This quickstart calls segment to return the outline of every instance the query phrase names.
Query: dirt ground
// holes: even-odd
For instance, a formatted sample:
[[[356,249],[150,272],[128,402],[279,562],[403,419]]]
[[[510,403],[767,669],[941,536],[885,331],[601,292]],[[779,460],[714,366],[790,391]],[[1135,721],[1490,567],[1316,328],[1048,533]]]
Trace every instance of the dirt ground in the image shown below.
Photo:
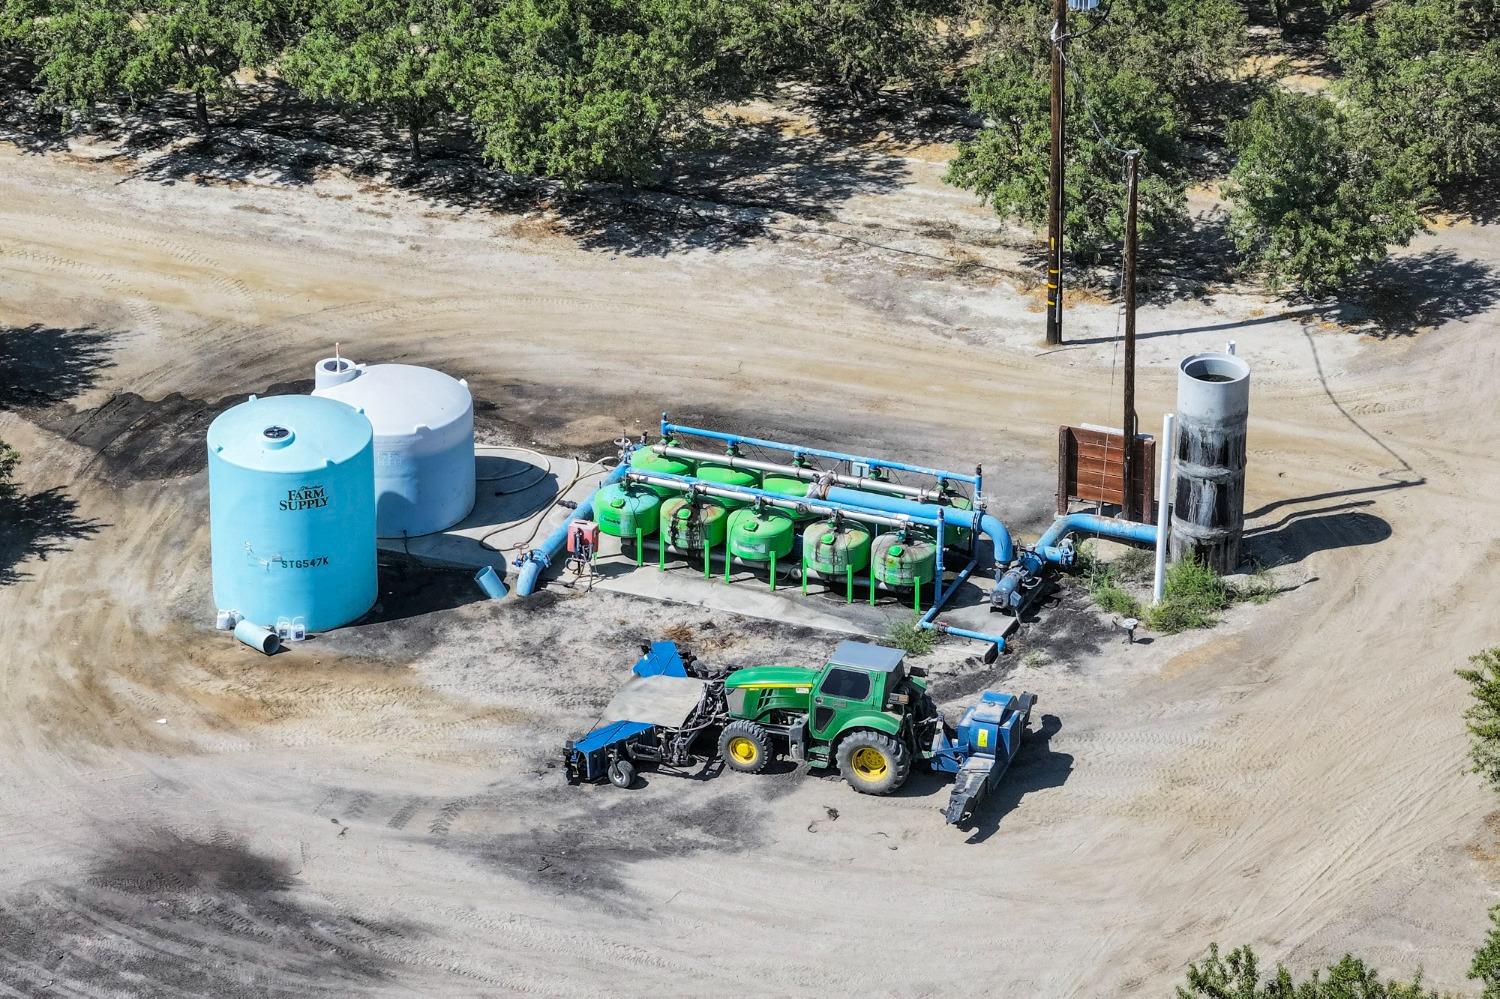
[[[645,214],[590,227],[548,206],[495,210],[326,171],[315,179],[248,170],[233,178],[140,162],[102,143],[37,154],[0,145],[0,435],[24,453],[22,501],[0,549],[0,992],[25,995],[943,994],[961,990],[1032,996],[1162,996],[1209,942],[1248,943],[1303,970],[1355,950],[1393,974],[1423,968],[1433,986],[1459,988],[1500,877],[1500,809],[1464,767],[1463,686],[1451,671],[1498,636],[1500,385],[1500,228],[1450,218],[1382,271],[1365,305],[1301,309],[1223,288],[1198,301],[1161,288],[1142,312],[1140,411],[1149,430],[1172,403],[1176,360],[1233,338],[1253,367],[1248,546],[1289,589],[1266,605],[1236,607],[1216,630],[1127,647],[1068,590],[991,666],[954,641],[932,655],[936,693],[952,709],[989,685],[1037,692],[1033,737],[971,830],[943,826],[944,784],[921,777],[892,799],[860,798],[834,779],[791,773],[698,781],[655,776],[639,791],[566,787],[558,768],[562,741],[586,729],[645,641],[671,628],[711,662],[816,661],[837,636],[615,594],[550,588],[530,602],[479,603],[462,574],[389,564],[375,618],[267,660],[212,632],[202,434],[213,414],[247,393],[299,388],[334,343],[359,360],[427,363],[468,379],[490,438],[595,457],[660,414],[931,463],[984,465],[998,515],[1033,539],[1051,510],[1057,424],[1118,422],[1117,310],[1098,296],[1077,295],[1064,350],[1047,350],[1025,250],[983,207],[940,183],[944,148],[887,141],[840,160],[790,163],[784,180],[821,208],[746,209],[724,221],[643,235]],[[705,208],[684,194],[661,219]]]

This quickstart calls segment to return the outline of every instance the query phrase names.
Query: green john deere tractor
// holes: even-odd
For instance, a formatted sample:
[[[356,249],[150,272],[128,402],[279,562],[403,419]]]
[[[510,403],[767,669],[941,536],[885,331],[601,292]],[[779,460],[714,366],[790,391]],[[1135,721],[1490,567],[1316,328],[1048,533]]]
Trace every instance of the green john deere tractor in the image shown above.
[[[856,792],[879,795],[891,793],[904,784],[915,761],[927,762],[941,741],[942,719],[928,691],[924,672],[906,666],[902,651],[854,641],[843,641],[823,667],[762,666],[736,670],[724,680],[729,718],[719,740],[720,756],[731,770],[757,774],[779,755],[820,766],[836,766]]]

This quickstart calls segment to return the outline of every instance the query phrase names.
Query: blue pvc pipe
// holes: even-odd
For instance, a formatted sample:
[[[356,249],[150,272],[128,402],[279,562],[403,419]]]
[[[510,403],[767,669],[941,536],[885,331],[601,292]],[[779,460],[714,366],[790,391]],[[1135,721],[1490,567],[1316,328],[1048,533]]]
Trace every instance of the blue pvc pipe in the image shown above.
[[[1010,533],[1003,523],[993,516],[936,504],[924,504],[898,497],[872,493],[846,487],[832,486],[827,491],[827,500],[874,511],[903,515],[931,523],[941,518],[948,526],[975,529],[992,540],[997,564],[1007,564],[1014,559],[1014,546]]]
[[[550,565],[551,561],[566,544],[570,525],[575,521],[589,519],[592,515],[594,501],[600,490],[596,489],[585,501],[579,504],[570,517],[544,540],[541,545],[528,551],[522,556],[520,568],[514,589],[517,595],[524,597],[534,594],[540,572]],[[628,454],[606,477],[599,488],[620,482],[629,470]]]
[[[475,581],[489,599],[503,599],[508,593],[500,575],[494,566],[486,565],[476,573],[474,577]]]
[[[1003,636],[986,634],[935,622],[936,616],[941,609],[941,603],[935,603],[922,617],[917,624],[921,628],[997,645],[997,651],[1004,651],[1006,643]],[[974,559],[961,571],[947,590],[947,596],[951,597],[967,579],[977,565],[977,559]]]
[[[1071,565],[1073,558],[1072,549],[1060,548],[1059,544],[1067,534],[1075,532],[1091,534],[1122,541],[1130,541],[1155,545],[1157,538],[1156,525],[1136,523],[1085,513],[1078,513],[1058,517],[1037,542],[1035,548],[1047,561],[1063,565]]]
[[[233,633],[236,639],[242,643],[266,655],[272,655],[280,649],[280,641],[278,635],[272,630],[247,620],[241,620],[234,629]]]
[[[796,455],[812,455],[842,461],[865,464],[869,467],[903,471],[970,484],[977,487],[981,481],[979,476],[836,452],[807,446],[778,442],[669,423],[663,414],[661,425],[661,436],[666,437],[675,433],[716,440],[732,444],[744,444],[784,451]]]
[[[1006,640],[1000,636],[990,635],[945,625],[935,625],[936,629],[945,634],[994,644],[997,648],[997,652],[1004,652],[1006,645]]]

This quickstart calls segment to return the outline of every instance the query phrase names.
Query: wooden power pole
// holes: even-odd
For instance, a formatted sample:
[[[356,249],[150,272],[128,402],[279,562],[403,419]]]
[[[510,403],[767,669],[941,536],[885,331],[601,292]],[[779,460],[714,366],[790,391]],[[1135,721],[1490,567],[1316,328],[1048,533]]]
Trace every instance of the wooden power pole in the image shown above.
[[[1051,56],[1051,154],[1049,180],[1050,188],[1047,273],[1047,311],[1046,344],[1062,344],[1062,289],[1064,142],[1064,51],[1068,0],[1053,0],[1054,20]]]
[[[1123,269],[1125,359],[1124,363],[1123,416],[1124,455],[1123,460],[1123,517],[1132,521],[1138,520],[1142,512],[1136,509],[1137,496],[1134,487],[1134,455],[1136,450],[1137,418],[1135,406],[1136,300],[1137,200],[1138,169],[1140,154],[1138,150],[1131,150],[1126,155],[1127,183],[1127,209]]]

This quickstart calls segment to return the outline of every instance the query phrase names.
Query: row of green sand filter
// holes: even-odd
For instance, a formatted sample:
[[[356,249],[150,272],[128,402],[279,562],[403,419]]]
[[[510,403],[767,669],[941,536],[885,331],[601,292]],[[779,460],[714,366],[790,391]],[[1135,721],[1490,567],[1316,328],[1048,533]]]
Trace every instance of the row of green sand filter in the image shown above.
[[[811,577],[835,589],[842,583],[847,601],[852,602],[856,580],[867,585],[869,602],[874,603],[878,588],[912,593],[913,605],[919,609],[922,587],[933,584],[937,558],[936,540],[931,529],[918,525],[877,534],[874,527],[849,517],[826,519],[730,498],[685,496],[670,487],[620,482],[602,487],[594,501],[594,515],[602,533],[635,543],[636,563],[643,563],[645,539],[660,535],[658,566],[664,569],[668,551],[702,558],[705,577],[709,575],[714,552],[727,545],[723,576],[728,582],[733,562],[767,569],[771,588],[775,590],[778,564],[784,566],[800,547],[800,577],[804,593]],[[798,478],[657,454],[649,448],[637,448],[630,457],[632,471],[693,477],[714,485],[755,489],[792,498],[805,497],[811,484]],[[953,549],[968,550],[972,531],[956,527],[944,532],[945,545]],[[962,510],[972,507],[967,497],[955,494],[948,502]]]

